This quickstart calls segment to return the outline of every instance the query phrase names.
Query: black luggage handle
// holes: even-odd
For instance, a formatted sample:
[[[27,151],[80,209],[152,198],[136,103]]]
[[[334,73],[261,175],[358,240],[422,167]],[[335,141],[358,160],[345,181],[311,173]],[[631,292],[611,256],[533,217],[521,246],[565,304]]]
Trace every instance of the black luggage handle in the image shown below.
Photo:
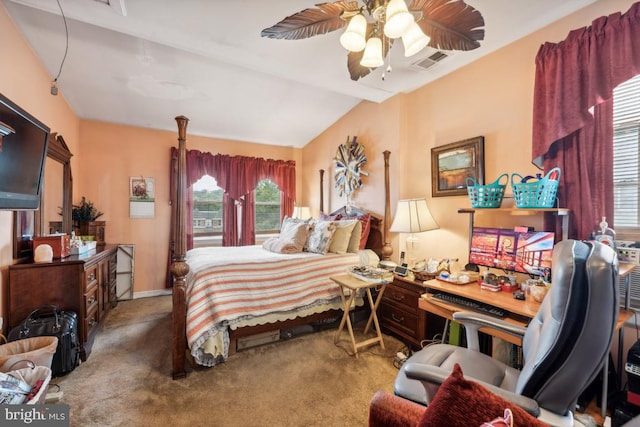
[[[55,318],[55,324],[54,326],[55,330],[59,330],[61,327],[60,321],[59,319],[60,307],[56,305],[46,305],[39,307],[32,311],[27,317],[24,323],[23,331],[28,333],[28,327],[29,323],[35,322],[35,315],[40,312],[46,309],[50,309],[50,311],[54,314]]]

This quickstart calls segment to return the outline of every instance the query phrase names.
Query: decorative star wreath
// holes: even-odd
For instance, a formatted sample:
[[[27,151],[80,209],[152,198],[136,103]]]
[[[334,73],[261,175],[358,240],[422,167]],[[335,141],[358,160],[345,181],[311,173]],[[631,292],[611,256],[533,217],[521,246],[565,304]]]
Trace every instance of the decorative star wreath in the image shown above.
[[[367,163],[367,159],[364,153],[364,147],[356,142],[357,137],[355,136],[350,142],[348,137],[347,141],[339,146],[336,153],[335,161],[336,165],[335,170],[335,185],[338,190],[340,196],[346,195],[348,199],[354,191],[362,186],[361,175],[368,176],[368,173],[361,168]]]

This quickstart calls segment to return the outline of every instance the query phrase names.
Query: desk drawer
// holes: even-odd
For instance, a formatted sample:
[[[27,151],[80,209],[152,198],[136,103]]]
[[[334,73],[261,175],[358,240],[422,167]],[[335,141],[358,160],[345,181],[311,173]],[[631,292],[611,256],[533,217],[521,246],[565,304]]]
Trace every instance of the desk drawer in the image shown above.
[[[418,338],[419,332],[419,317],[417,315],[398,308],[394,305],[388,304],[383,302],[380,307],[379,315],[381,319],[381,323],[383,327],[397,333],[414,338]]]
[[[384,293],[382,302],[385,303],[396,306],[401,310],[409,313],[416,314],[418,309],[418,300],[420,297],[419,293],[414,290],[408,289],[396,283],[398,282],[394,282],[388,286]]]

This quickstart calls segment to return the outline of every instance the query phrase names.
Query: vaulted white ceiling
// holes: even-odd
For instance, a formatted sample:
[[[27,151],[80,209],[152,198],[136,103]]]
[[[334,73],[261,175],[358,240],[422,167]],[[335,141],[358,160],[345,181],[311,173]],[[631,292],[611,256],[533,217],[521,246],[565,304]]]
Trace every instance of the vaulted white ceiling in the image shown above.
[[[466,0],[485,18],[485,39],[477,50],[466,52],[446,52],[447,58],[426,69],[413,65],[434,53],[430,48],[407,60],[400,49],[392,50],[391,63],[393,71],[381,80],[382,67],[357,82],[350,80],[346,65],[347,53],[339,43],[340,31],[307,39],[290,41],[261,38],[260,31],[288,16],[320,1],[264,0],[58,0],[66,17],[69,38],[68,50],[57,85],[78,116],[83,118],[165,130],[175,130],[174,116],[184,115],[190,118],[189,130],[191,134],[285,146],[302,147],[363,100],[381,102],[398,93],[409,92],[591,3],[596,0]],[[1,0],[52,77],[58,74],[65,52],[65,26],[57,2],[52,0]]]

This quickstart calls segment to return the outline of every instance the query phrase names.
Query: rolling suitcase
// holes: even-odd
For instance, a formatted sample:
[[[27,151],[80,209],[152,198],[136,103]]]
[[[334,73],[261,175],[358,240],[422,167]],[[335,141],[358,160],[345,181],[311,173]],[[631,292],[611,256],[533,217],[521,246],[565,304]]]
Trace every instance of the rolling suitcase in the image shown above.
[[[15,341],[21,339],[39,336],[54,336],[58,338],[58,345],[51,364],[52,376],[61,376],[73,371],[78,363],[79,357],[79,337],[78,332],[77,313],[70,311],[62,311],[58,306],[52,305],[42,306],[33,311],[17,326],[11,330],[8,337],[8,341]]]

